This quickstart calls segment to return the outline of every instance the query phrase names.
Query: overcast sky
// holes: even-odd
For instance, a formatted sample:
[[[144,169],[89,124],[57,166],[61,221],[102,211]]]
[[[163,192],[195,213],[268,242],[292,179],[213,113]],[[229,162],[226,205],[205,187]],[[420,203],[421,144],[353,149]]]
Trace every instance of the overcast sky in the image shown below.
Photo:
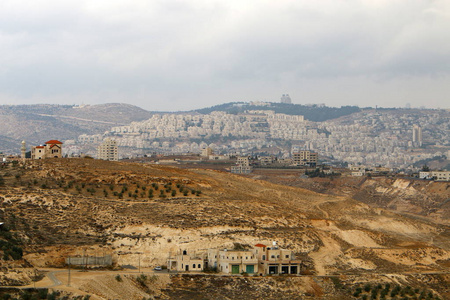
[[[450,108],[450,0],[294,0],[290,1],[240,0],[160,0],[156,1],[94,0],[0,0],[0,104],[30,104],[34,103],[91,104],[118,102],[134,104],[149,110],[169,111],[194,109],[234,101],[279,101],[282,94],[288,93],[296,104],[323,103],[333,106],[345,105],[403,107],[408,103],[414,106]]]

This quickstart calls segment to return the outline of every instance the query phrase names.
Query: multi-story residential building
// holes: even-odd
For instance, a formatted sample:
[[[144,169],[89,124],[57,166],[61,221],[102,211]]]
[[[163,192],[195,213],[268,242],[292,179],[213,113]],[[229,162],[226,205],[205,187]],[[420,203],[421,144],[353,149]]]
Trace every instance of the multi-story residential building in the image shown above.
[[[78,142],[82,144],[96,144],[102,141],[103,137],[101,134],[91,135],[90,135],[83,134],[78,137]]]
[[[235,166],[231,166],[231,173],[240,174],[248,174],[252,172],[252,168],[250,165],[249,157],[247,156],[241,156],[237,158],[237,162]]]
[[[62,158],[62,147],[63,143],[57,140],[48,140],[44,145],[34,146],[32,147],[31,152],[31,158],[34,159],[58,158]]]
[[[207,256],[208,262],[208,266],[217,268],[217,271],[228,274],[236,274],[245,273],[252,274],[258,272],[258,261],[253,250],[231,250],[225,249],[221,250],[217,249],[209,249]]]
[[[450,181],[450,171],[431,171],[429,172],[420,172],[419,174],[419,178],[424,179],[432,179],[436,181]]]
[[[422,133],[422,129],[420,126],[416,125],[414,125],[412,130],[413,134],[412,137],[412,141],[414,146],[418,146],[421,147],[423,142]]]
[[[299,274],[301,270],[301,260],[296,260],[291,250],[281,249],[273,241],[273,246],[269,247],[263,244],[259,244],[255,245],[255,253],[257,258],[259,262],[259,272],[263,274]]]
[[[201,151],[201,156],[204,157],[208,157],[212,155],[213,155],[213,150],[209,147],[205,147],[207,148],[203,148]]]
[[[253,249],[208,249],[203,264],[201,255],[197,255],[189,256],[186,250],[174,257],[170,257],[168,261],[168,268],[172,270],[183,271],[198,271],[203,270],[203,267],[213,268],[222,273],[229,274],[240,274],[244,273],[251,274],[300,274],[301,268],[301,261],[296,259],[291,250],[280,249],[274,241],[273,246],[268,247],[262,244],[255,245]]]
[[[182,252],[168,259],[168,269],[170,270],[183,271],[203,271],[204,269],[204,258],[195,254],[195,253],[192,255],[188,254],[187,250],[183,250]]]
[[[118,161],[118,147],[116,141],[108,138],[103,141],[103,142],[98,148],[97,154],[97,158],[99,159],[113,161]]]
[[[318,161],[318,153],[307,150],[302,150],[300,151],[292,154],[293,158],[293,164],[297,166],[310,166],[314,167],[317,165]]]

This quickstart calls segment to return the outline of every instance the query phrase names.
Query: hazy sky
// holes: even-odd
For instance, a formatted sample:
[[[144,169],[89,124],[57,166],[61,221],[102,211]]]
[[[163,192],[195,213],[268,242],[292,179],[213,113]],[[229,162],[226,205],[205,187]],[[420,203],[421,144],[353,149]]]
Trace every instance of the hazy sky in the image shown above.
[[[0,0],[0,104],[29,104],[33,103],[90,104],[117,102],[134,104],[150,110],[187,110],[233,101],[279,101],[281,94],[289,93],[294,104],[323,103],[334,106],[347,105],[401,107],[405,105],[450,108],[450,0],[294,0],[290,1],[240,0],[159,0],[155,1],[83,0]]]

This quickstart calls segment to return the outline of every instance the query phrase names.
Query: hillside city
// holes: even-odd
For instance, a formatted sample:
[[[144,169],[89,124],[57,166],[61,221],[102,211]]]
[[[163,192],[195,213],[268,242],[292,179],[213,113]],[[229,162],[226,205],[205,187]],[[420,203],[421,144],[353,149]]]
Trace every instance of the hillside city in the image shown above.
[[[421,163],[436,157],[449,157],[450,146],[450,113],[446,110],[434,110],[400,109],[396,110],[376,109],[368,109],[347,116],[322,122],[309,121],[306,116],[281,114],[270,110],[248,110],[241,113],[233,114],[221,111],[214,111],[208,114],[190,113],[177,113],[155,114],[148,120],[129,124],[125,126],[116,126],[103,134],[87,135],[80,135],[77,140],[66,141],[68,153],[75,155],[82,153],[95,156],[97,145],[106,138],[114,139],[119,147],[119,157],[124,158],[155,154],[171,155],[200,154],[203,149],[210,147],[216,155],[234,156],[238,155],[267,156],[274,156],[279,159],[287,159],[300,150],[310,150],[318,153],[322,162],[357,164],[402,169],[417,169]]]

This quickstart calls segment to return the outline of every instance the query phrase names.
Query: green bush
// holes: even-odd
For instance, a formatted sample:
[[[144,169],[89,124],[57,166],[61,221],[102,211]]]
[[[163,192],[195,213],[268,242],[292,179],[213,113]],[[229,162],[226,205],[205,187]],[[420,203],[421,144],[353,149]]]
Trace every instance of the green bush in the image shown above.
[[[5,293],[4,295],[3,293],[2,300],[8,300],[12,299],[12,297],[9,293]]]
[[[38,291],[38,295],[39,299],[47,299],[48,293],[48,289],[39,289]]]

